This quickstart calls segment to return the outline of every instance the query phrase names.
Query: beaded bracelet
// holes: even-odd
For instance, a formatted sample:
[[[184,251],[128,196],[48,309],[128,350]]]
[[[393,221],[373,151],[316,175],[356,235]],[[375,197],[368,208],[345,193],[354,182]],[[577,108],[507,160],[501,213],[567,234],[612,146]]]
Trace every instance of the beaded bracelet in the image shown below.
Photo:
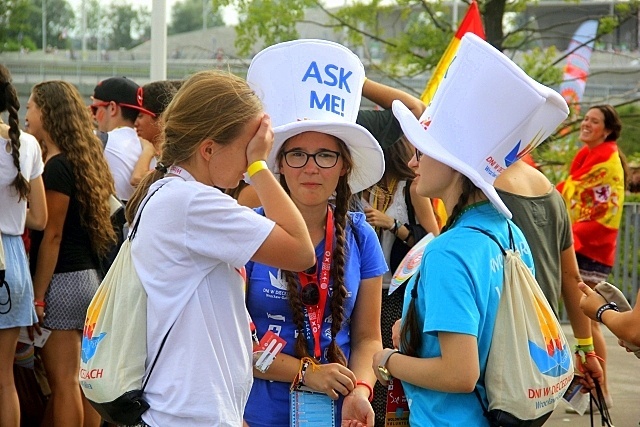
[[[607,302],[609,303],[605,304],[598,309],[596,314],[596,318],[598,322],[603,323],[602,319],[602,315],[605,311],[609,310],[613,310],[619,313],[619,309],[615,302]]]
[[[311,365],[313,369],[315,369],[316,363],[312,358],[308,357],[303,357],[300,361],[300,365],[299,370],[291,385],[290,389],[291,391],[298,390],[304,383],[305,378],[308,367]]]

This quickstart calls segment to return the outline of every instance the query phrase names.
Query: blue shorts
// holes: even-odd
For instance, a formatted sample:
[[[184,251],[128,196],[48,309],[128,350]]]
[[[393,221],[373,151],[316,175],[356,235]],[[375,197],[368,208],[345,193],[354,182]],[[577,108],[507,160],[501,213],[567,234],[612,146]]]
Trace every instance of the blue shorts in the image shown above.
[[[4,248],[6,269],[5,282],[0,288],[0,329],[4,329],[16,327],[30,326],[38,321],[33,303],[34,297],[33,286],[31,278],[26,254],[22,237],[18,236],[2,234],[2,243]]]

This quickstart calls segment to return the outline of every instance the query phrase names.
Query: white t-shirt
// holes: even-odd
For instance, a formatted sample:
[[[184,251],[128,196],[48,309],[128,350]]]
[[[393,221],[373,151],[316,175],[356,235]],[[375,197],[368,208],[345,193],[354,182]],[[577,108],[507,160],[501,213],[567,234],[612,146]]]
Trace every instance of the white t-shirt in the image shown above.
[[[116,194],[120,200],[128,200],[131,196],[135,189],[130,183],[133,170],[138,160],[142,153],[142,146],[135,129],[128,127],[121,127],[108,132],[108,138],[104,153],[115,183]]]
[[[164,183],[143,209],[137,234],[132,242],[133,262],[148,296],[147,316],[147,373],[167,332],[171,329],[144,393],[151,408],[142,416],[145,422],[153,426],[241,426],[244,409],[253,380],[251,363],[252,347],[248,317],[244,301],[245,284],[237,269],[243,268],[268,236],[275,225],[271,220],[237,204],[235,200],[216,189],[197,182],[173,177],[158,181],[151,186],[149,194]]]
[[[18,195],[16,190],[11,184],[15,179],[17,171],[13,163],[10,141],[0,137],[0,229],[3,233],[11,235],[20,235],[24,233],[27,207],[27,203],[25,199],[18,201]],[[40,147],[38,141],[31,135],[21,131],[20,138],[19,160],[22,174],[28,182],[43,174],[44,166]],[[10,151],[5,150],[8,146]]]

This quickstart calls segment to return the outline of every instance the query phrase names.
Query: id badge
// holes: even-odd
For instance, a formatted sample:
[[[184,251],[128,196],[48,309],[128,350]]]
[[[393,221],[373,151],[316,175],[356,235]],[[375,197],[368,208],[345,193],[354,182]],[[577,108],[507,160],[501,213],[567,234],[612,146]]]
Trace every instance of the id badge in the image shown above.
[[[335,402],[327,395],[323,393],[311,391],[307,388],[303,388],[290,392],[290,427],[335,427]]]
[[[392,378],[388,383],[387,398],[385,421],[385,427],[409,427],[409,408],[407,399],[402,386],[401,381],[396,378]]]
[[[261,372],[265,373],[276,357],[286,345],[286,341],[271,331],[268,331],[254,348],[253,355],[254,367]]]

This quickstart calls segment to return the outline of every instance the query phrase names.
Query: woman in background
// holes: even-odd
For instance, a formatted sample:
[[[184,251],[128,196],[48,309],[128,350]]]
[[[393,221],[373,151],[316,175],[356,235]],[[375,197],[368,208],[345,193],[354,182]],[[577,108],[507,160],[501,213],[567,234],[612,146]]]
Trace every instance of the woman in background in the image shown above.
[[[109,197],[115,191],[112,177],[102,151],[102,144],[93,131],[92,119],[77,89],[65,81],[47,81],[34,86],[27,105],[27,129],[44,145],[46,155],[43,175],[49,218],[44,232],[32,232],[31,262],[36,310],[40,325],[52,331],[41,353],[52,393],[49,403],[49,411],[53,425],[68,426],[98,426],[101,418],[82,396],[78,380],[80,364],[81,334],[84,324],[87,308],[99,285],[98,261],[116,241],[110,218]]]
[[[134,125],[142,145],[142,152],[136,164],[132,173],[130,182],[133,187],[137,186],[142,179],[155,167],[155,160],[160,155],[163,135],[164,119],[163,121],[162,114],[173,98],[178,89],[171,81],[165,80],[148,83],[142,87],[143,93],[143,109],[139,112]]]
[[[44,187],[41,175],[44,167],[39,144],[32,136],[20,131],[18,113],[20,106],[16,90],[11,81],[9,70],[0,64],[0,113],[8,112],[8,126],[0,118],[0,207],[0,229],[6,270],[0,280],[0,426],[20,426],[20,408],[13,375],[13,364],[20,327],[31,326],[38,323],[34,304],[33,287],[22,237],[26,225],[29,229],[42,230],[47,223],[47,213]]]
[[[582,280],[592,288],[598,283],[607,279],[614,265],[618,231],[623,211],[626,183],[626,162],[616,142],[620,135],[622,128],[621,120],[613,106],[606,104],[593,106],[587,111],[580,126],[580,139],[585,145],[576,154],[571,164],[568,178],[557,186],[567,205],[572,224],[575,251]],[[598,322],[592,321],[593,344],[596,354],[600,357],[604,375],[601,380],[602,390],[608,407],[612,407],[612,401],[608,386],[606,372],[606,361],[607,357],[606,344]]]

